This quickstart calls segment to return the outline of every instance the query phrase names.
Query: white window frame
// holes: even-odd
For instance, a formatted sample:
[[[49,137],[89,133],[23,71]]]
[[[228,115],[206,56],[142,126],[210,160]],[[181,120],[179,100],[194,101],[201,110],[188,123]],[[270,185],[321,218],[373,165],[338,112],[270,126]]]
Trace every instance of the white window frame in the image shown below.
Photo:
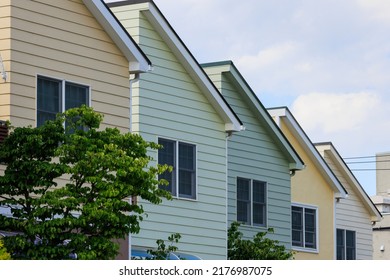
[[[249,192],[250,196],[249,200],[250,208],[250,219],[249,223],[243,223],[243,225],[261,228],[266,228],[268,224],[268,183],[265,181],[253,179],[245,178],[241,176],[237,176],[236,181],[236,193],[238,188],[238,181],[239,179],[246,180],[250,182],[249,187],[250,187]],[[264,197],[265,203],[264,201],[265,213],[264,224],[255,224],[253,221],[253,208],[254,203],[253,196],[253,182],[258,182],[264,184],[265,190],[264,192],[265,198]],[[237,213],[238,209],[236,207],[236,219],[239,223],[243,221],[238,221],[238,217]],[[236,194],[236,202],[238,201],[237,197],[237,193]]]
[[[174,170],[171,172],[174,172],[175,180],[175,185],[171,187],[175,188],[175,193],[171,195],[177,199],[195,201],[197,201],[198,197],[198,148],[196,144],[190,142],[184,141],[179,140],[166,137],[159,137],[157,138],[157,142],[158,144],[160,139],[170,141],[175,143],[174,147],[175,149],[175,153],[174,151],[175,156],[174,163],[175,163]],[[180,190],[179,181],[179,144],[186,144],[194,146],[195,166],[195,179],[194,177],[195,182],[193,188],[194,193],[193,193],[190,198],[189,196],[181,195],[179,191]],[[158,152],[157,154],[157,163],[159,163]]]
[[[57,81],[62,84],[61,85],[61,111],[57,113],[62,113],[65,111],[66,95],[66,84],[68,83],[77,85],[88,88],[87,89],[87,102],[86,106],[90,107],[91,105],[91,87],[90,85],[81,83],[76,81],[68,80],[43,74],[37,74],[36,77],[36,83],[35,104],[35,108],[36,113],[35,126],[39,125],[38,124],[38,79],[40,78],[47,79],[51,79]]]
[[[299,203],[292,203],[291,206],[291,240],[292,248],[297,251],[309,252],[314,253],[318,253],[319,251],[319,221],[318,219],[319,215],[318,211],[318,207],[314,205],[303,204]],[[305,209],[315,210],[315,224],[316,222],[315,229],[315,248],[305,247],[305,216],[303,211],[303,223],[302,227],[303,237],[303,247],[299,246],[293,245],[292,234],[293,227],[292,218],[292,207],[297,207]]]

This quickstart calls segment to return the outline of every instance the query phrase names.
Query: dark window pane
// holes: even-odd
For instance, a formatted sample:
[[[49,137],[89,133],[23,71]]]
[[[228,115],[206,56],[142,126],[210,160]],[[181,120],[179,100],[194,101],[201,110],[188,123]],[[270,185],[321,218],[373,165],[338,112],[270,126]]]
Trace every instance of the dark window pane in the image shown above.
[[[251,224],[251,220],[250,189],[250,180],[241,178],[237,178],[237,221],[247,224]]]
[[[314,231],[316,226],[315,221],[315,210],[311,209],[305,209],[305,226],[306,230]]]
[[[266,208],[264,204],[258,204],[254,203],[253,206],[253,224],[263,226],[265,226],[266,222]]]
[[[73,108],[79,107],[82,105],[87,105],[88,103],[88,87],[66,82],[65,87],[65,110],[67,110]],[[75,130],[71,129],[67,132],[72,134]],[[86,128],[84,128],[80,126],[80,127],[77,128],[82,130]],[[77,119],[73,119],[73,123],[77,121]],[[68,123],[66,123],[65,126],[68,126]]]
[[[75,84],[67,82],[65,86],[65,93],[66,91],[65,98],[65,110],[67,110],[71,108],[79,107],[82,105],[87,105],[88,103],[88,87]]]
[[[303,232],[301,231],[296,230],[292,230],[292,245],[294,246],[303,247]]]
[[[345,258],[345,242],[344,238],[345,234],[345,231],[341,229],[337,229],[337,235],[336,239],[337,245],[337,260],[344,260]]]
[[[265,182],[253,181],[253,200],[254,202],[265,203],[266,201],[266,184]]]
[[[180,169],[191,170],[195,170],[195,146],[190,144],[180,143],[179,144],[179,163]]]
[[[356,232],[347,230],[346,233],[346,246],[351,247],[355,247],[355,233]]]
[[[346,234],[346,259],[349,260],[355,260],[356,258],[356,233],[353,231],[348,231],[347,229]]]
[[[315,220],[316,218],[314,209],[305,209],[305,247],[310,248],[316,248],[316,222]]]
[[[344,246],[344,230],[340,229],[337,229],[337,246]]]
[[[45,121],[50,120],[54,120],[57,113],[61,112],[61,91],[62,87],[61,85],[61,81],[53,79],[41,77],[38,77],[37,86],[37,126],[41,126]]]
[[[240,222],[247,224],[250,224],[250,205],[248,202],[242,201],[237,201],[237,221]]]
[[[179,173],[179,192],[180,196],[191,198],[194,198],[195,194],[194,192],[195,186],[195,173],[190,171],[180,170]]]
[[[303,247],[303,208],[294,206],[292,206],[292,245],[295,246]]]
[[[315,249],[316,247],[316,245],[315,232],[311,232],[305,231],[305,247],[307,248],[311,248]]]
[[[195,199],[196,197],[196,149],[195,145],[188,144],[184,143],[179,143],[179,196],[189,198]]]
[[[168,191],[172,193],[172,195],[176,195],[175,179],[176,177],[176,170],[175,157],[176,159],[175,152],[175,141],[168,140],[164,139],[160,139],[159,138],[158,143],[163,146],[158,152],[158,163],[162,165],[166,164],[173,167],[173,171],[171,172],[166,171],[162,174],[159,175],[159,179],[165,179],[170,184],[166,185],[160,185],[159,187]]]
[[[292,209],[292,228],[298,230],[303,230],[303,210],[301,207],[297,207],[293,206]]]
[[[267,225],[266,224],[266,183],[264,182],[257,181],[253,181],[252,189],[253,195],[252,193],[253,199],[253,224],[263,226]]]
[[[250,200],[250,180],[241,178],[237,178],[237,200],[251,201]]]

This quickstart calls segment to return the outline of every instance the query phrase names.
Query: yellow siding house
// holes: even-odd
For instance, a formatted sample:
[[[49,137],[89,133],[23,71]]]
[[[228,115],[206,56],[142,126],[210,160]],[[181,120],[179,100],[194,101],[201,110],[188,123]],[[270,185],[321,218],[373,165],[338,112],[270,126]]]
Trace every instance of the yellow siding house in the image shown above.
[[[292,225],[292,249],[296,252],[295,259],[300,260],[329,260],[336,259],[336,210],[335,212],[337,202],[347,197],[347,192],[328,166],[297,121],[286,107],[268,110],[287,138],[305,163],[306,168],[295,174],[292,178],[291,196],[292,198],[291,211]]]

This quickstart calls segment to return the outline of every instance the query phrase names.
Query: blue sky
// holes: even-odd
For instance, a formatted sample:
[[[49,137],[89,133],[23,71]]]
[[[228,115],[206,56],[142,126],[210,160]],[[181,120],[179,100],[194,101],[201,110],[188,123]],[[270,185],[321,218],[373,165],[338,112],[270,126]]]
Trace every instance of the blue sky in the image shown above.
[[[153,0],[195,57],[201,63],[225,60],[232,60],[246,80],[266,107],[288,106],[309,137],[314,142],[332,142],[343,158],[369,156],[390,151],[390,116],[389,112],[390,102],[390,6],[389,0],[318,0],[314,1],[302,0],[179,0]],[[355,175],[369,195],[375,195],[375,171],[354,171]],[[376,164],[351,164],[350,169],[374,169]],[[371,161],[375,158],[365,158],[358,161]]]

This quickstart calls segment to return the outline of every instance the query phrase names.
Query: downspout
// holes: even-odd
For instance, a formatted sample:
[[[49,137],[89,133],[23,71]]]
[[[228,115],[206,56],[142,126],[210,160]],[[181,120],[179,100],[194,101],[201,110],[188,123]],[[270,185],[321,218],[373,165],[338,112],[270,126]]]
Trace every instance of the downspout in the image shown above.
[[[337,260],[337,205],[339,202],[340,198],[337,197],[335,193],[334,195],[333,204],[334,204],[333,209],[333,219],[334,223],[333,230],[333,243],[334,241],[333,248],[333,260]]]
[[[228,259],[228,237],[229,219],[229,167],[228,160],[229,152],[228,154],[229,148],[227,147],[229,147],[228,143],[231,138],[232,138],[233,134],[233,132],[231,131],[227,131],[225,139],[225,155],[226,161],[225,159],[226,167],[226,203],[225,207],[226,211],[226,234],[225,232],[226,240],[226,258],[224,259]]]
[[[132,109],[133,91],[132,92],[133,85],[134,83],[139,81],[139,73],[134,73],[136,74],[130,74],[129,83],[130,90],[129,91],[129,131],[132,132]]]
[[[0,55],[0,70],[1,78],[5,81],[3,82],[7,82],[7,73],[5,69],[5,68],[1,54]]]
[[[136,74],[130,74],[129,81],[129,132],[132,133],[132,103],[133,95],[132,97],[133,91],[132,92],[133,85],[134,83],[139,81],[139,73],[134,73]],[[129,247],[128,259],[131,260],[132,242],[131,243],[132,237],[131,233],[129,233],[128,240],[128,249]],[[129,200],[129,204],[133,204],[133,197],[130,197]]]

